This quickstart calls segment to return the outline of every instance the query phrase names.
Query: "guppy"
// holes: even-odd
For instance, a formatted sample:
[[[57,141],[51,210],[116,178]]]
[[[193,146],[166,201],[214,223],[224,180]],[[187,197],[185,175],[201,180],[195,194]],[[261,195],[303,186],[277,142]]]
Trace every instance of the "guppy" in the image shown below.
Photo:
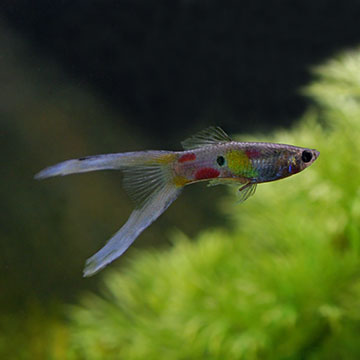
[[[47,168],[35,175],[36,180],[54,176],[108,169],[123,170],[124,174],[123,184],[129,195],[134,201],[136,206],[126,223],[99,251],[87,260],[83,275],[87,277],[95,274],[124,253],[144,229],[159,217],[179,195],[184,186],[201,181],[210,181],[209,185],[226,184],[240,184],[239,193],[239,202],[244,201],[255,193],[257,184],[281,179],[297,173],[305,169],[315,161],[320,153],[316,150],[289,145],[261,142],[234,142],[220,127],[210,127],[185,140],[182,144],[185,151],[143,151],[89,156],[62,162]]]

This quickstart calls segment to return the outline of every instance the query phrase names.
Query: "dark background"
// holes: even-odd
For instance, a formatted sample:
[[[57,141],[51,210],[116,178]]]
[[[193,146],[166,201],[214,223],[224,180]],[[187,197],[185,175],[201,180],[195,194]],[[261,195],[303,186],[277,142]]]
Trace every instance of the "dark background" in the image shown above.
[[[287,127],[302,115],[307,105],[299,90],[311,80],[310,68],[337,53],[360,42],[360,1],[175,1],[39,1],[3,0],[0,5],[0,111],[3,136],[1,141],[4,156],[1,195],[4,211],[2,216],[0,257],[2,275],[0,283],[1,301],[8,306],[22,307],[29,300],[55,299],[66,300],[72,299],[85,289],[93,289],[101,275],[84,281],[81,276],[84,260],[95,252],[123,224],[133,207],[120,189],[119,176],[101,173],[54,179],[41,183],[33,181],[33,175],[44,167],[69,158],[99,153],[130,151],[146,149],[180,149],[180,141],[194,132],[211,125],[220,125],[230,133],[266,132],[281,127]],[[154,225],[139,238],[133,248],[150,244],[166,243],[166,233],[176,227],[190,236],[204,228],[227,221],[217,211],[219,189],[199,191],[194,185]],[[126,263],[124,256],[114,266]]]
[[[168,146],[182,135],[210,124],[220,124],[231,132],[255,131],[281,126],[287,126],[303,112],[306,103],[297,91],[309,81],[309,67],[321,62],[338,51],[359,42],[360,3],[356,1],[324,1],[320,0],[286,1],[217,1],[175,0],[143,1],[139,0],[91,1],[38,1],[4,0],[1,6],[1,13],[11,27],[17,30],[38,55],[55,60],[74,80],[92,87],[110,104],[140,130],[154,137],[163,136],[162,143]]]

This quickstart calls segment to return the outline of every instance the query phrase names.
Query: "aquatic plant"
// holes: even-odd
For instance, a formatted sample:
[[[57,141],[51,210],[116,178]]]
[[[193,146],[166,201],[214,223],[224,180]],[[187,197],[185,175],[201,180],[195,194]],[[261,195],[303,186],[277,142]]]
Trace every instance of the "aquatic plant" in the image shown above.
[[[101,296],[92,294],[85,296],[81,304],[71,310],[71,356],[89,359],[261,359],[355,359],[360,357],[360,344],[358,340],[360,323],[360,161],[360,51],[355,51],[341,56],[313,70],[317,80],[303,91],[314,101],[310,109],[296,127],[289,131],[279,131],[264,140],[317,148],[321,153],[318,162],[302,174],[267,186],[260,186],[255,196],[241,206],[235,203],[232,195],[218,205],[233,219],[233,229],[217,228],[209,229],[192,241],[179,232],[173,235],[174,246],[170,250],[141,252],[134,257],[129,267],[122,271],[109,273],[104,279],[104,288]]]

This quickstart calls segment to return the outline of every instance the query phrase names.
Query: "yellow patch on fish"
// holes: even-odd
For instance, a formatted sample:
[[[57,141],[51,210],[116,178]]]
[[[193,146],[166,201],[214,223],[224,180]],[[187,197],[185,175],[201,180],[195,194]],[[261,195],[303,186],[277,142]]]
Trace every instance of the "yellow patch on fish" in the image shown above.
[[[243,173],[250,168],[251,168],[251,163],[248,157],[243,151],[235,150],[231,150],[227,152],[225,156],[227,161],[227,165],[230,170],[237,174]]]
[[[189,181],[189,180],[182,176],[176,176],[173,178],[173,182],[177,187],[181,187],[186,185]]]
[[[173,154],[169,153],[171,154],[166,154],[155,159],[155,163],[160,164],[168,164],[175,160],[177,156],[174,154]]]

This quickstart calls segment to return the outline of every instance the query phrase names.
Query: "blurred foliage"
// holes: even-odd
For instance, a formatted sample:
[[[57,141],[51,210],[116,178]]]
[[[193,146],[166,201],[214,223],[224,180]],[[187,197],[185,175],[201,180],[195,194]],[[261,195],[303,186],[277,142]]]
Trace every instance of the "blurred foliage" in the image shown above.
[[[241,206],[234,204],[233,199],[228,199],[220,205],[233,220],[234,228],[227,231],[220,228],[209,229],[192,242],[180,233],[174,234],[174,245],[172,250],[140,253],[123,272],[108,273],[104,278],[102,296],[90,294],[71,310],[70,339],[70,358],[94,359],[360,359],[360,190],[360,141],[360,52],[356,51],[339,57],[316,69],[317,80],[304,91],[315,101],[313,107],[293,131],[280,131],[266,140],[317,148],[321,153],[320,158],[306,171],[289,179],[260,186],[256,195]]]
[[[63,312],[60,305],[52,303],[45,306],[34,301],[32,304],[24,304],[24,308],[15,313],[2,314],[0,318],[0,359],[7,359],[25,360],[30,359],[43,359],[62,360],[66,359],[69,346],[69,333],[67,325],[62,316]]]

